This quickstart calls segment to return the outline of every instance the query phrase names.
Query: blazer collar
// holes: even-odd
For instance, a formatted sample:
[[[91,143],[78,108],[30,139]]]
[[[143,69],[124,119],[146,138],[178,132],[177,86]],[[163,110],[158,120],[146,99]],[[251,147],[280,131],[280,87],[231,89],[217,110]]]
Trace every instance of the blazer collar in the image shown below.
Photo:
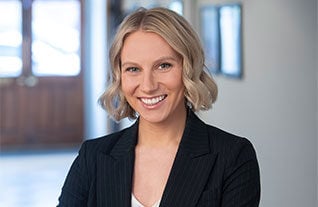
[[[188,115],[187,121],[184,133],[173,165],[161,200],[160,207],[172,207],[185,206],[189,207],[196,206],[197,203],[208,179],[215,162],[217,155],[211,152],[207,125],[203,122],[191,111]]]
[[[138,131],[138,125],[139,121],[137,119],[134,124],[128,128],[123,131],[123,134],[119,138],[117,142],[113,147],[109,154],[109,155],[115,159],[119,159],[124,156],[126,156],[128,152],[134,151],[135,147],[137,143]]]
[[[183,131],[183,136],[180,143],[179,149],[179,153],[183,155],[187,155],[193,158],[199,156],[206,154],[210,152],[210,147],[209,143],[207,127],[205,123],[198,118],[195,114],[195,113],[190,110],[188,113],[188,115],[184,132]]]
[[[187,116],[186,124],[180,144],[179,149],[179,153],[193,157],[194,157],[206,154],[210,152],[210,146],[208,136],[207,125],[196,116],[190,109]],[[126,155],[129,151],[134,150],[137,143],[138,129],[139,120],[136,120],[134,124],[125,130],[122,135],[114,146],[109,155],[116,159]]]
[[[188,114],[186,125],[181,142],[166,185],[161,201],[160,207],[177,206],[186,206],[190,207],[195,205],[199,198],[213,166],[216,156],[211,153],[207,127],[191,110]],[[138,119],[132,126],[125,130],[111,151],[108,155],[102,154],[98,157],[97,164],[97,180],[97,191],[98,197],[101,197],[101,203],[97,206],[130,206],[131,202],[132,182],[135,154],[134,150],[137,142],[138,126]]]
[[[110,152],[107,153],[105,152],[100,153],[97,157],[96,175],[96,179],[97,207],[112,207],[117,206],[126,207],[130,207],[131,205],[132,180],[133,174],[135,153],[134,152],[135,147],[137,140],[138,124],[137,122],[130,127],[124,130],[122,134],[114,145]]]

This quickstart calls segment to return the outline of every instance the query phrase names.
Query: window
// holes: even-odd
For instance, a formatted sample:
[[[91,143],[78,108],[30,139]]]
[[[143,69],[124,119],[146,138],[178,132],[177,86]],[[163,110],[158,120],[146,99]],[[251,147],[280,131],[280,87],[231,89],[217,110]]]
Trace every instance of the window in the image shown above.
[[[242,76],[241,31],[241,6],[238,4],[232,4],[228,5],[212,6],[201,7],[201,34],[204,45],[206,56],[206,62],[207,66],[212,72],[226,75],[234,77],[240,77]]]
[[[0,12],[1,16],[7,18],[0,18],[0,77],[6,77],[19,76],[22,71],[22,14],[22,10],[20,1],[16,0],[10,0],[6,1],[0,1]]]
[[[166,7],[180,14],[182,14],[182,1],[180,0],[164,0],[166,1],[158,0],[123,0],[123,9],[125,13],[129,13],[135,10],[140,7],[150,8],[155,7],[161,6],[162,7]]]
[[[81,4],[80,0],[10,0],[0,1],[0,11],[2,16],[6,16],[8,18],[0,18],[0,77],[16,77],[23,73],[32,74],[38,76],[74,76],[80,74],[80,64]]]

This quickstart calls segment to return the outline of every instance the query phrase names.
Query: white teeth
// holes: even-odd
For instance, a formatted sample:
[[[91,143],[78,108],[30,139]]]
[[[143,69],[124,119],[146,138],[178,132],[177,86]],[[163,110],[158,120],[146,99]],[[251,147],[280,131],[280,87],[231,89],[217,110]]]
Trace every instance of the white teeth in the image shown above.
[[[141,98],[141,101],[146,104],[149,105],[154,105],[160,102],[161,101],[166,97],[164,96],[158,96],[160,97],[150,98]]]

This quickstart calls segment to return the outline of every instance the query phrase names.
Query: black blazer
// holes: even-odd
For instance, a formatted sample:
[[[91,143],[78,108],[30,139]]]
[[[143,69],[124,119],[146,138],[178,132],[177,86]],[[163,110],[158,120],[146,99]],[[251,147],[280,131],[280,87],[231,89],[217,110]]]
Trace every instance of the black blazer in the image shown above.
[[[216,207],[257,207],[260,199],[260,185],[259,168],[255,152],[251,143],[246,138],[241,138],[204,123],[191,111],[188,115],[185,130],[161,200],[160,207],[193,207],[197,206]],[[134,151],[137,141],[138,121],[130,127],[119,132],[97,139],[85,141],[82,146],[77,157],[71,167],[64,184],[58,206],[63,207],[131,207],[132,180],[134,165]]]

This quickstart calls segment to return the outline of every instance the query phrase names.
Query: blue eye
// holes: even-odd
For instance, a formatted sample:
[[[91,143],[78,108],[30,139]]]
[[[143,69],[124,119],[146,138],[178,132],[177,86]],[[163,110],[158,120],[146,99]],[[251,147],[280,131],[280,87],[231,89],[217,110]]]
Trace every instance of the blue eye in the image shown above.
[[[138,72],[139,70],[139,68],[135,67],[129,67],[125,70],[128,72]]]
[[[159,65],[159,69],[169,69],[172,65],[173,64],[167,63],[163,63]]]

